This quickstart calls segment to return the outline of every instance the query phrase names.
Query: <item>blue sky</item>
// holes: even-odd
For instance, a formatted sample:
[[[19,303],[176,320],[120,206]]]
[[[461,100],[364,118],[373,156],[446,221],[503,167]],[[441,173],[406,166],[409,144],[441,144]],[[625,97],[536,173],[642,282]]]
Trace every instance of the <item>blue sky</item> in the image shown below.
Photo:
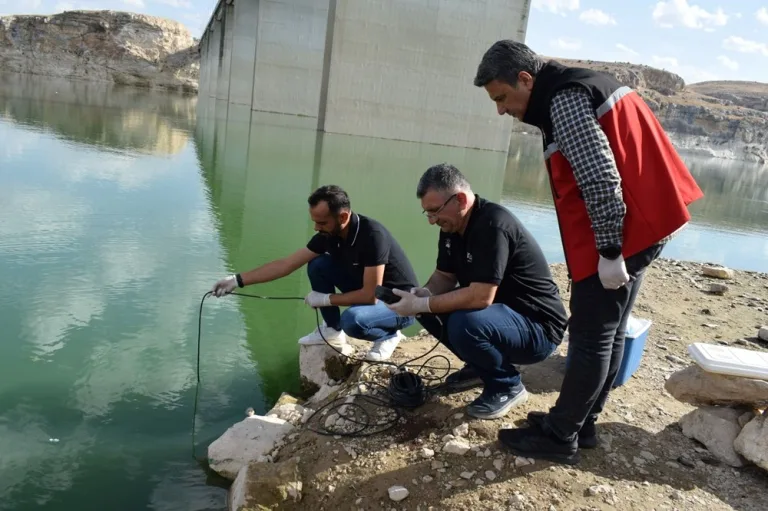
[[[768,81],[768,0],[740,0],[729,4],[723,0],[669,0],[663,1],[627,0],[623,2],[600,0],[532,0],[526,43],[539,53],[559,57],[631,62],[650,65],[679,73],[688,83],[717,79]],[[0,14],[47,14],[74,9],[107,9],[132,11],[174,19],[188,26],[195,37],[199,36],[216,0],[0,0]]]

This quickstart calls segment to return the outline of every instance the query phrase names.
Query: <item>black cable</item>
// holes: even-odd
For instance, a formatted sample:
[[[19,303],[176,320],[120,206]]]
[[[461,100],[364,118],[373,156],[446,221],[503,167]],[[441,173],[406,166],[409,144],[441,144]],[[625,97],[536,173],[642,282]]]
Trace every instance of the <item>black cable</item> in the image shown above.
[[[445,334],[445,326],[437,315],[436,317],[441,326],[441,336],[428,352],[399,364],[387,361],[370,361],[345,354],[330,343],[324,336],[320,327],[320,316],[319,309],[315,308],[316,320],[318,332],[325,343],[340,355],[359,364],[369,364],[367,370],[374,366],[384,365],[393,367],[395,372],[390,377],[388,387],[372,381],[365,383],[380,389],[380,393],[386,398],[363,394],[336,398],[315,411],[306,421],[306,428],[318,434],[340,436],[368,436],[380,433],[393,427],[402,417],[401,408],[412,409],[424,404],[431,394],[435,393],[443,388],[442,381],[451,369],[450,359],[442,355],[435,355],[422,362],[415,373],[407,370],[414,362],[427,356],[437,348]],[[197,346],[196,385],[192,425],[192,455],[196,460],[195,449],[196,420],[199,394],[202,317],[203,304],[208,296],[213,295],[211,290],[203,295],[199,308]],[[350,429],[334,429],[334,424],[324,424],[322,428],[313,428],[312,423],[316,417],[332,416],[334,413],[346,422],[356,425]],[[229,294],[243,297],[270,300],[304,300],[304,297],[288,296],[267,296],[233,292]],[[367,405],[385,410],[385,418],[377,421],[364,406],[354,401],[358,399]],[[446,367],[437,367],[428,365],[432,360],[441,359],[446,362]],[[445,371],[441,376],[422,374],[425,369]],[[434,385],[426,385],[425,382],[440,382]]]

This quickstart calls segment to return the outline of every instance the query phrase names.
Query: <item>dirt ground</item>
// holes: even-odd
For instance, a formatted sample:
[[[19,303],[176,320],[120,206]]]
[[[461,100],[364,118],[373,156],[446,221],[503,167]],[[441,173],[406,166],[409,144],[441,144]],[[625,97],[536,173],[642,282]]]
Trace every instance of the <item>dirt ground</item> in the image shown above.
[[[440,510],[479,509],[582,510],[605,509],[639,510],[708,509],[765,510],[768,491],[768,474],[755,466],[735,469],[717,462],[702,446],[682,435],[677,420],[693,407],[676,401],[664,389],[665,378],[691,362],[686,350],[689,343],[700,341],[766,351],[767,345],[756,338],[758,326],[768,323],[768,274],[738,272],[729,282],[702,276],[700,264],[660,260],[649,270],[632,314],[653,320],[640,368],[626,384],[615,389],[598,423],[599,448],[581,451],[581,463],[572,467],[539,461],[529,465],[505,451],[497,441],[497,431],[503,427],[525,426],[525,415],[532,410],[546,410],[555,402],[562,379],[567,342],[547,361],[521,368],[530,399],[501,419],[490,421],[473,419],[464,413],[464,406],[478,395],[481,389],[433,397],[421,407],[406,412],[398,424],[384,433],[362,438],[325,436],[304,429],[281,451],[276,461],[299,455],[304,494],[300,503],[287,504],[284,509],[329,510]],[[446,434],[465,422],[469,428],[466,438],[474,448],[462,456],[441,452]],[[434,345],[434,337],[420,336],[402,343],[394,356],[399,362],[422,354]],[[566,305],[569,298],[563,265],[552,265]],[[388,487],[402,484],[410,495],[397,503],[388,497]],[[730,290],[722,297],[707,292],[710,282],[726,283]],[[454,368],[461,364],[441,347],[435,352],[449,357]],[[435,450],[432,457],[424,458],[424,448]],[[387,382],[383,373],[378,381]]]

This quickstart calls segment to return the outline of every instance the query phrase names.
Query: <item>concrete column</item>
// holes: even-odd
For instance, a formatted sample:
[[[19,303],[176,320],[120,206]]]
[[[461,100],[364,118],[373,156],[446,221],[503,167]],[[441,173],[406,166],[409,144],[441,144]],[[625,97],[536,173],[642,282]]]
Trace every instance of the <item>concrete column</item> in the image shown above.
[[[254,70],[255,66],[257,37],[259,26],[258,21],[260,0],[235,0],[234,9],[234,30],[231,63],[229,99],[231,103],[251,106],[253,93]]]
[[[314,117],[318,114],[329,0],[259,0],[256,62],[254,72],[252,109],[261,111]]]
[[[218,82],[216,94],[216,98],[222,100],[229,100],[230,75],[233,38],[235,21],[234,16],[234,6],[230,4],[224,4],[222,7],[221,26],[223,30],[219,34],[221,37],[220,42],[223,46],[221,47],[220,54]]]
[[[487,47],[500,38],[524,38],[530,0],[389,0],[335,0],[335,14],[329,21],[331,38],[326,47],[327,67],[322,86],[327,97],[319,129],[330,132],[502,151],[508,150],[512,123],[510,118],[499,117],[485,92],[471,84],[478,64]]]
[[[220,55],[222,27],[221,21],[214,18],[211,24],[211,29],[207,35],[209,39],[209,50],[206,64],[208,68],[207,79],[207,95],[212,98],[216,97],[218,85],[218,79],[220,72]]]
[[[209,35],[210,33],[207,29],[203,34],[200,43],[200,74],[198,90],[198,97],[207,97],[208,93],[210,66],[209,58],[210,48],[210,39]]]

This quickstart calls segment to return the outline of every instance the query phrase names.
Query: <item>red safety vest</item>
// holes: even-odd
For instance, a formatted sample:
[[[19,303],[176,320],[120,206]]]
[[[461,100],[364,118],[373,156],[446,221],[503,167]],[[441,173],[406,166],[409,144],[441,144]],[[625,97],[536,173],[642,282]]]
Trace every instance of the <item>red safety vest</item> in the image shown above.
[[[623,226],[622,255],[626,258],[654,245],[683,226],[691,218],[687,206],[704,195],[651,110],[637,93],[605,74],[579,68],[568,68],[550,61],[536,77],[525,121],[541,128],[544,137],[545,159],[548,171],[567,264],[571,279],[576,283],[596,273],[599,259],[594,234],[584,201],[570,165],[553,140],[549,109],[553,95],[562,88],[578,85],[590,92],[598,121],[610,144],[621,179],[623,198],[626,208]]]

